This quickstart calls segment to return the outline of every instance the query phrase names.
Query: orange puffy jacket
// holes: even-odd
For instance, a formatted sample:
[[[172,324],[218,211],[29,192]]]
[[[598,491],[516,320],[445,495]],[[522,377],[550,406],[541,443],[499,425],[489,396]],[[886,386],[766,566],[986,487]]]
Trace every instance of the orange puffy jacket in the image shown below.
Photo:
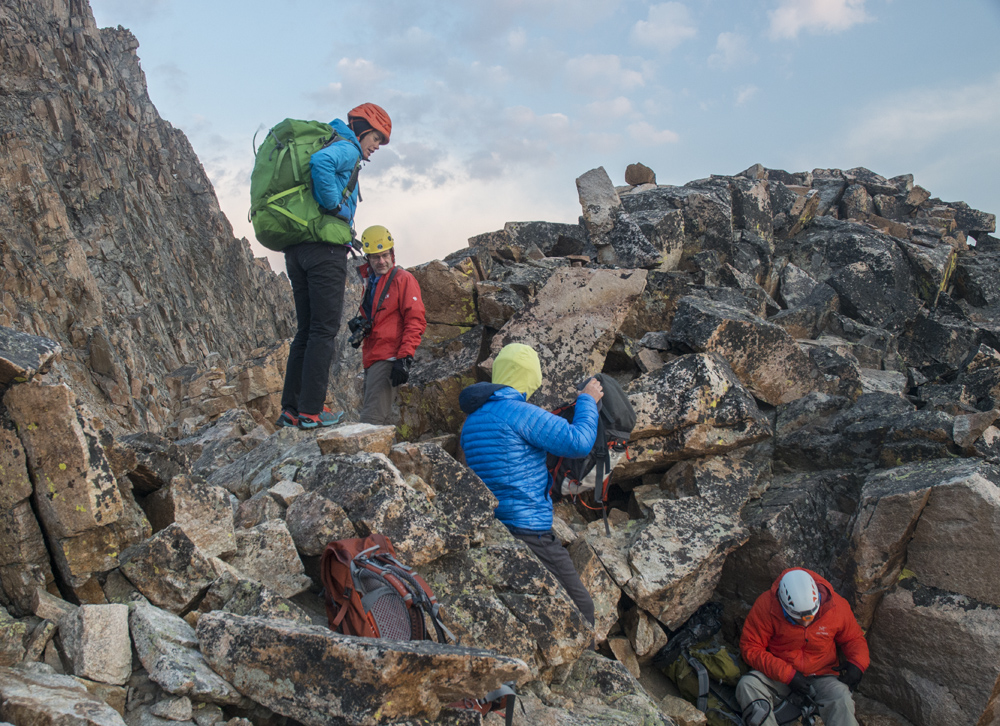
[[[373,363],[381,360],[400,359],[414,355],[426,328],[425,310],[419,285],[415,277],[404,268],[396,266],[396,273],[382,306],[374,314],[371,333],[362,341],[362,363],[365,370]],[[378,303],[390,274],[380,277],[376,286],[373,308],[378,308]],[[367,263],[358,267],[358,271],[367,286],[371,268]]]
[[[819,675],[837,675],[833,667],[839,664],[837,649],[841,651],[845,659],[865,672],[870,662],[867,642],[846,600],[835,593],[829,582],[814,572],[805,570],[813,577],[821,593],[821,607],[814,621],[806,627],[792,623],[785,617],[777,593],[781,577],[776,580],[770,589],[757,598],[744,624],[740,644],[741,656],[747,664],[774,680],[789,684],[797,671],[806,676]]]

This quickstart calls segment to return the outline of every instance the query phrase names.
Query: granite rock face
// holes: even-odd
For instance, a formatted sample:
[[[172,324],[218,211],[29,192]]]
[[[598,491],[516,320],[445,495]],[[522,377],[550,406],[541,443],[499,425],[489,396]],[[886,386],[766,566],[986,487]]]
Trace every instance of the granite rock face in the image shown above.
[[[136,50],[139,41],[126,29],[97,29],[89,5],[60,1],[46,4],[4,3],[0,39],[0,125],[4,130],[4,152],[0,167],[0,253],[2,257],[0,325],[54,341],[49,349],[63,351],[55,368],[89,407],[106,415],[109,424],[124,429],[160,429],[172,420],[164,379],[169,372],[217,352],[228,364],[246,361],[254,349],[292,335],[294,316],[288,282],[272,273],[264,260],[254,259],[246,240],[236,240],[208,179],[184,134],[160,118],[149,98]]]

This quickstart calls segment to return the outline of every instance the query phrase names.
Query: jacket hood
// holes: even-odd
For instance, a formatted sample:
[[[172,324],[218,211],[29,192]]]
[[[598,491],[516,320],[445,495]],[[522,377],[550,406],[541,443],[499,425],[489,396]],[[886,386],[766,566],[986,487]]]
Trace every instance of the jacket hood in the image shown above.
[[[508,386],[499,384],[482,382],[468,386],[460,393],[459,402],[461,410],[467,414],[472,414],[480,408],[496,394],[496,398],[516,398],[524,400],[523,394]]]
[[[492,371],[492,382],[512,387],[524,395],[526,400],[541,386],[542,377],[539,359],[536,351],[529,346],[517,343],[512,343],[503,347],[494,360]]]
[[[352,129],[343,121],[340,119],[335,119],[330,122],[330,124],[336,133],[343,138],[349,141],[360,150],[360,143]]]

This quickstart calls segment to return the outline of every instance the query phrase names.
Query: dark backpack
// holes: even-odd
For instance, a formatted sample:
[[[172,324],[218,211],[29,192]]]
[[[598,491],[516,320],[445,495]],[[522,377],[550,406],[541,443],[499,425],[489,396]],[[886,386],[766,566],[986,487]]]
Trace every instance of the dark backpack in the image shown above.
[[[268,249],[278,251],[302,242],[325,242],[333,244],[353,244],[354,234],[349,222],[338,215],[340,207],[334,210],[323,210],[313,195],[310,160],[313,153],[334,143],[351,143],[338,135],[330,125],[322,122],[286,119],[269,130],[260,147],[256,149],[250,187],[251,204],[249,215],[258,242]],[[361,164],[360,156],[343,194],[344,199],[353,194]]]
[[[334,541],[326,546],[321,561],[321,576],[329,625],[332,630],[348,635],[399,640],[416,640],[433,639],[425,624],[425,615],[429,618],[437,634],[438,642],[455,641],[455,637],[442,622],[439,615],[440,605],[424,579],[397,559],[394,548],[387,537],[373,532],[369,537]]]
[[[636,423],[636,414],[626,394],[617,381],[607,374],[600,373],[594,376],[603,386],[603,396],[598,403],[599,415],[597,434],[594,446],[589,454],[580,458],[558,457],[550,454],[546,462],[552,478],[552,498],[568,495],[575,497],[584,491],[593,490],[594,501],[601,504],[607,533],[611,534],[607,522],[606,501],[611,472],[622,457],[627,457],[627,442]],[[575,402],[555,409],[554,413],[572,422],[575,411]]]
[[[438,643],[457,640],[440,619],[440,606],[426,581],[418,574],[398,560],[392,542],[384,535],[373,533],[367,537],[334,541],[327,544],[321,559],[321,578],[329,625],[332,630],[348,635],[399,640],[433,640],[425,624],[425,615],[429,618],[436,632]],[[506,726],[511,726],[516,695],[511,682],[479,699],[469,698],[450,704],[450,708],[474,710],[482,714],[504,710]]]

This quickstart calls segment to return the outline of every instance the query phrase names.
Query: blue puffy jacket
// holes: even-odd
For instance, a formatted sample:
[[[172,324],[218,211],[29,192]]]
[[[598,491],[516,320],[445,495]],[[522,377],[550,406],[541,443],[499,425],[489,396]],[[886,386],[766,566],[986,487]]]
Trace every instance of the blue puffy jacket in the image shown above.
[[[343,192],[361,155],[360,144],[353,131],[341,119],[335,119],[330,123],[334,130],[343,140],[332,144],[316,152],[310,157],[311,173],[313,184],[313,195],[322,208],[329,210],[333,210],[342,205],[338,213],[353,227],[353,220],[357,205],[359,193],[356,186],[347,199],[343,199]]]
[[[489,383],[478,383],[465,388],[460,395],[460,407],[469,415],[462,429],[460,441],[468,465],[487,485],[499,501],[494,515],[507,526],[542,531],[551,530],[553,505],[549,496],[550,478],[546,463],[546,453],[575,458],[584,456],[591,451],[596,439],[598,418],[597,403],[589,394],[579,394],[572,423],[528,402],[523,394],[511,387]]]

